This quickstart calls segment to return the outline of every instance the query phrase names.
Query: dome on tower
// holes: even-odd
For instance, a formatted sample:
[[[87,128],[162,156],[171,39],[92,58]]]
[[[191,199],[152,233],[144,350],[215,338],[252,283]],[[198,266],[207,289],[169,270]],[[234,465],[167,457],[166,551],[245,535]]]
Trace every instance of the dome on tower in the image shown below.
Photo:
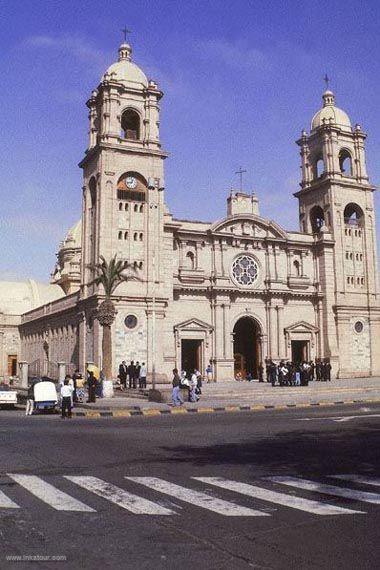
[[[343,130],[351,132],[352,129],[351,122],[347,114],[339,108],[335,106],[335,97],[333,91],[328,90],[323,93],[323,107],[314,116],[311,123],[311,129],[312,131],[326,124],[333,124],[339,127]]]
[[[132,49],[128,43],[122,43],[119,48],[119,57],[118,61],[110,66],[102,77],[102,81],[108,78],[125,84],[131,87],[138,88],[147,87],[149,82],[143,71],[135,64],[131,60]]]

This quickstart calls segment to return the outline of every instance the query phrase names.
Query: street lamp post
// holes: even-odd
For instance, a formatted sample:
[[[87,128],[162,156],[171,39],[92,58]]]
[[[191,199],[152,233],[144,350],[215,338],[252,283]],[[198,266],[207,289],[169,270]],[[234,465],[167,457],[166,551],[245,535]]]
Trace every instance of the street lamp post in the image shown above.
[[[156,388],[156,354],[155,356],[156,348],[156,312],[155,308],[156,300],[156,254],[155,225],[156,227],[155,221],[156,217],[155,212],[158,208],[157,204],[150,204],[150,209],[152,210],[153,220],[153,250],[152,261],[153,277],[152,300],[152,387],[154,391]]]

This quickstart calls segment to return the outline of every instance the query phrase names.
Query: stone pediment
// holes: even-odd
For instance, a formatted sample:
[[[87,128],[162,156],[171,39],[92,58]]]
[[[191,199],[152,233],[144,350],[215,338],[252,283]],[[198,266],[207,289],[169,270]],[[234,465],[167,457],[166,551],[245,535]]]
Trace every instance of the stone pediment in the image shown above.
[[[220,233],[245,237],[266,238],[270,237],[287,239],[287,235],[286,231],[273,221],[261,217],[254,214],[236,214],[236,215],[220,220],[212,225],[210,229],[210,233]]]
[[[305,332],[314,333],[319,331],[318,327],[304,321],[299,321],[285,328],[286,333],[287,332]]]
[[[210,332],[214,329],[213,328],[212,326],[198,319],[194,318],[185,321],[174,326],[174,330],[177,331],[181,331],[185,330],[188,331],[206,331]]]

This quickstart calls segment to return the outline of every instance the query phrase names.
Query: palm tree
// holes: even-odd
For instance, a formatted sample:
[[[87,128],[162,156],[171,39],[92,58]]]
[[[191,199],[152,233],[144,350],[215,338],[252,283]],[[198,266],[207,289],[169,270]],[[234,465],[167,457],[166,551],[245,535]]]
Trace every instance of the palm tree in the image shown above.
[[[117,312],[114,304],[111,298],[117,287],[123,282],[136,277],[129,276],[125,274],[127,268],[135,271],[131,265],[117,259],[115,254],[108,263],[103,256],[99,256],[100,262],[89,267],[99,275],[92,281],[96,285],[103,285],[105,295],[105,299],[100,305],[97,312],[97,318],[103,330],[102,343],[103,369],[106,379],[112,379],[112,344],[111,327],[114,321]]]

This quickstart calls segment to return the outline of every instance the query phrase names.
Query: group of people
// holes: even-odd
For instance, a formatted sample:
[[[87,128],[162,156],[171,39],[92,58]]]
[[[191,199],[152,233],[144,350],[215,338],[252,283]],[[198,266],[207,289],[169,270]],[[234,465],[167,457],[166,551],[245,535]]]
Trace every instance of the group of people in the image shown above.
[[[73,404],[80,402],[85,402],[85,389],[87,386],[87,403],[95,403],[97,397],[103,397],[103,374],[101,371],[98,379],[96,378],[93,370],[88,370],[86,381],[77,368],[72,376],[67,374],[64,380],[60,384],[61,407],[62,413],[62,418],[71,417]]]
[[[147,368],[145,362],[140,365],[139,361],[136,361],[136,363],[132,360],[129,365],[123,360],[119,366],[119,372],[118,377],[122,390],[126,390],[127,386],[134,389],[138,388],[143,389],[147,387]]]
[[[326,360],[306,361],[299,363],[288,362],[282,361],[277,365],[271,360],[266,361],[266,380],[274,386],[277,384],[281,386],[307,386],[310,381],[331,381],[331,364],[329,360],[325,359]],[[264,370],[261,364],[261,373],[259,369],[259,381],[264,382],[263,375]]]
[[[180,406],[184,404],[185,398],[190,402],[196,403],[200,398],[202,386],[202,376],[198,369],[194,369],[189,378],[187,376],[187,372],[183,370],[180,374],[177,368],[173,369],[172,392],[172,402],[174,406]]]
[[[87,371],[87,377],[85,380],[77,368],[71,377],[68,373],[64,379],[60,381],[57,389],[60,403],[62,418],[71,418],[73,406],[77,403],[81,403],[85,401],[92,403],[96,402],[96,397],[102,397],[102,391],[103,375],[101,372],[98,380],[91,369]],[[35,378],[31,383],[28,389],[26,409],[25,414],[32,415],[35,407],[34,397],[34,388],[37,383],[43,381],[49,381],[55,383],[49,377],[42,377],[40,378]],[[87,388],[87,401],[86,398],[86,386]]]

